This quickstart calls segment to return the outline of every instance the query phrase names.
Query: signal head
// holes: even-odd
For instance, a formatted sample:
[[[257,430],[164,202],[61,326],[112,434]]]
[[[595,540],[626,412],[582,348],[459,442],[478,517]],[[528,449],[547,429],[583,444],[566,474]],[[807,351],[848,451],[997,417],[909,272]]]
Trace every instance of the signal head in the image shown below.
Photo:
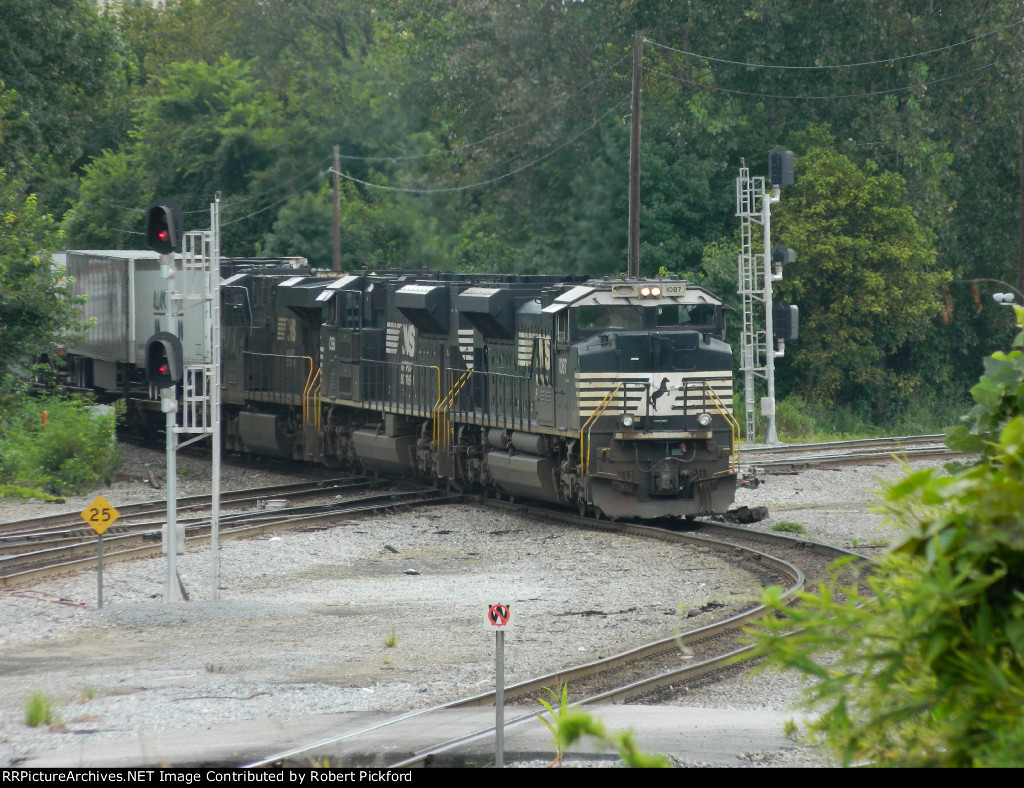
[[[171,254],[180,246],[183,223],[182,212],[180,208],[175,202],[168,200],[157,200],[151,204],[147,210],[145,234],[147,248],[162,254]]]

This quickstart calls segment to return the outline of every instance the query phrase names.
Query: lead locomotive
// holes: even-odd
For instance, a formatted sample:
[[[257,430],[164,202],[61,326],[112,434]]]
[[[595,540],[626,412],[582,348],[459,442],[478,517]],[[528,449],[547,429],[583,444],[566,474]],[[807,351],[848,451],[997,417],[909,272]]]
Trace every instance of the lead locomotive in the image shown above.
[[[552,277],[395,271],[363,272],[338,277],[253,269],[230,276],[222,281],[222,399],[225,449],[435,479],[460,489],[485,488],[500,494],[566,505],[611,518],[689,517],[726,511],[733,500],[739,462],[738,427],[732,416],[732,362],[720,300],[705,290],[680,280],[584,280]],[[132,399],[128,413],[139,421],[158,412],[159,404],[146,396],[138,367],[129,360],[100,359],[86,349],[74,361],[76,378],[96,386],[95,363]],[[90,275],[87,267],[74,272],[77,280]]]

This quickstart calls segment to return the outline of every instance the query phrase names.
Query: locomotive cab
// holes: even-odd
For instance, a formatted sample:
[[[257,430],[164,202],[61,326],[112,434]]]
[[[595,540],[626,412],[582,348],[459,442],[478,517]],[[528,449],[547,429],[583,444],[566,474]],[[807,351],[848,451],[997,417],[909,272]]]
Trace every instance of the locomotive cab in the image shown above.
[[[725,341],[722,303],[705,291],[680,282],[658,284],[624,283],[586,295],[568,309],[569,330],[573,338],[566,367],[575,370],[580,436],[580,475],[591,506],[612,518],[694,515],[725,511],[732,502],[738,461],[738,427],[732,415],[732,351]]]

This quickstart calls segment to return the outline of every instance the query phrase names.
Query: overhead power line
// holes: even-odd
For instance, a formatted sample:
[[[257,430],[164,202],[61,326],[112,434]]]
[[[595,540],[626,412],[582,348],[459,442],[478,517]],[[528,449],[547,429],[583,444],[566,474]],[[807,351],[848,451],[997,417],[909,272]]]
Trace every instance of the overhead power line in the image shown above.
[[[902,60],[926,57],[930,55],[968,45],[1004,31],[1024,24],[1024,19],[1022,19],[978,36],[952,44],[917,53],[893,56],[877,60],[842,64],[826,65],[784,65],[757,63],[730,60],[671,47],[648,39],[644,39],[653,46],[665,50],[698,58],[712,62],[751,68],[790,70],[827,70],[853,68],[884,64]]]
[[[584,129],[537,158],[519,167],[513,169],[493,178],[469,184],[450,187],[415,188],[403,187],[396,187],[373,183],[355,177],[342,172],[338,173],[339,177],[366,187],[386,191],[415,194],[436,194],[458,192],[483,187],[500,181],[524,171],[542,162],[588,133],[625,101],[631,97],[627,94],[617,101],[605,112]]]
[[[449,155],[474,148],[481,147],[494,140],[525,127],[550,114],[550,105],[542,111],[535,113],[522,122],[469,143],[421,154],[374,156],[340,155],[341,159],[352,161],[384,162],[415,161],[445,155]],[[551,106],[557,106],[569,102],[593,85],[609,77],[611,72],[631,56],[628,52],[602,71],[599,76],[558,100]]]
[[[669,74],[645,67],[645,71],[650,73],[704,90],[721,92],[729,94],[769,99],[802,100],[828,100],[860,98],[911,91],[922,86],[926,87],[963,78],[996,66],[1001,60],[986,65],[950,76],[927,81],[916,84],[881,90],[847,94],[823,95],[793,95],[761,93],[731,89],[716,85],[710,85]]]

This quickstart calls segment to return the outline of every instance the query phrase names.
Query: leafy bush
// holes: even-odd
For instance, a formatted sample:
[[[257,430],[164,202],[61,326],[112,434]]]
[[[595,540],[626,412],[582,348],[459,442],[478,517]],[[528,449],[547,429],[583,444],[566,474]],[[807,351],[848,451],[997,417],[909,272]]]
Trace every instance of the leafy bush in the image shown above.
[[[117,451],[114,430],[117,415],[114,409],[101,410],[83,399],[64,399],[54,396],[36,397],[11,389],[0,400],[0,483],[14,487],[0,487],[0,492],[11,492],[23,496],[37,490],[56,495],[86,492],[102,483],[110,484],[121,459]]]
[[[887,766],[1024,766],[1024,545],[1024,333],[1020,333],[1010,354],[996,353],[986,363],[984,376],[971,392],[977,405],[949,435],[947,443],[956,450],[982,452],[976,464],[913,472],[887,489],[883,509],[902,530],[876,573],[859,584],[829,580],[815,593],[804,593],[800,608],[784,606],[778,588],[767,590],[764,600],[779,614],[755,634],[756,649],[769,666],[794,668],[815,679],[806,696],[807,706],[823,713],[811,727],[848,762],[863,758]],[[1024,326],[1024,310],[1018,309],[1018,322]],[[790,638],[781,635],[798,628]]]

